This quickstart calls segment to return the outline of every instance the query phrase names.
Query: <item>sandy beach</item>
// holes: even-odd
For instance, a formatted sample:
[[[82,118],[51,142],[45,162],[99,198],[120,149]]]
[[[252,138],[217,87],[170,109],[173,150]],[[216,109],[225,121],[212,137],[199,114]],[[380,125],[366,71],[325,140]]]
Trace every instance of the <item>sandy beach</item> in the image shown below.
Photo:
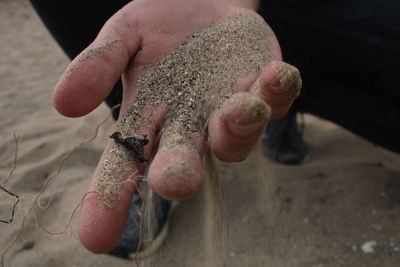
[[[374,266],[395,267],[400,266],[400,156],[375,145],[334,124],[305,114],[305,138],[310,150],[308,160],[300,166],[284,166],[252,155],[245,162],[238,164],[218,163],[224,198],[224,226],[228,237],[222,257],[225,266],[240,267],[298,267]],[[83,118],[69,119],[61,116],[54,109],[51,102],[52,88],[70,62],[49,34],[26,0],[0,0],[0,171],[1,185],[19,196],[21,200],[16,209],[13,223],[0,223],[0,250],[4,251],[17,232],[35,196],[41,189],[45,181],[57,168],[61,158],[79,143],[93,136],[96,125],[109,115],[109,109],[104,105]],[[110,118],[100,129],[95,140],[83,146],[64,162],[60,174],[52,179],[39,201],[43,208],[35,207],[27,218],[23,232],[4,257],[4,267],[44,267],[135,266],[133,261],[89,253],[80,243],[77,236],[77,213],[64,234],[49,235],[42,228],[52,231],[62,231],[85,192],[113,123]],[[172,215],[167,239],[157,254],[143,260],[143,266],[188,267],[207,267],[204,237],[204,198],[201,192],[192,198],[180,203]],[[0,219],[9,219],[15,199],[0,190]],[[15,149],[14,134],[23,141],[19,144],[17,164],[12,176],[4,183],[12,168]],[[260,182],[260,175],[266,178]]]

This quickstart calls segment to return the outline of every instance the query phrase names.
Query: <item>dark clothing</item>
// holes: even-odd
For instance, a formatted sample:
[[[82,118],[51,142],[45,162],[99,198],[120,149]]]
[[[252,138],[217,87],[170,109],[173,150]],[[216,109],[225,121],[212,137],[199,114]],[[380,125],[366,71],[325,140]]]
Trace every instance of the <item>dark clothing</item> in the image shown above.
[[[329,0],[325,1],[305,0],[262,0],[259,12],[271,26],[276,34],[280,43],[285,61],[299,68],[303,79],[303,93],[293,107],[297,110],[311,113],[332,121],[377,144],[400,153],[400,144],[397,140],[400,134],[400,2],[396,0],[379,1],[375,0]],[[106,20],[129,1],[122,0],[94,1],[30,0],[50,31],[70,58],[74,57],[92,41]],[[122,86],[120,81],[105,102],[112,106],[121,102]]]
[[[377,144],[400,153],[400,143],[397,139],[400,133],[400,2],[396,0],[390,0],[383,2],[375,0],[364,1],[352,0],[334,0],[318,1],[296,0],[267,0],[262,2],[260,13],[273,29],[281,45],[284,60],[300,69],[303,81],[302,95],[295,101],[294,109],[311,113],[332,121]]]

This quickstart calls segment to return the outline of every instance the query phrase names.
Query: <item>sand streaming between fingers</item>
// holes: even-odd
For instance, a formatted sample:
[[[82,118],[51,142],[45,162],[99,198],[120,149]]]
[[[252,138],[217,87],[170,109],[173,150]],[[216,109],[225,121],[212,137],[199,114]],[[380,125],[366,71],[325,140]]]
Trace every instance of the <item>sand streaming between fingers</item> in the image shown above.
[[[216,109],[228,98],[232,95],[236,78],[253,72],[257,72],[272,59],[267,40],[271,32],[267,25],[259,18],[253,15],[243,13],[228,17],[220,21],[211,27],[202,30],[194,34],[156,65],[138,79],[140,90],[134,103],[122,119],[118,129],[124,138],[139,135],[148,121],[142,115],[144,110],[164,104],[168,105],[168,113],[162,130],[163,140],[167,140],[161,146],[170,148],[180,145],[192,137],[194,133],[204,131],[206,123],[212,111]],[[123,180],[125,175],[135,163],[130,154],[118,145],[112,144],[101,167],[97,183],[97,187],[104,205],[111,208],[118,197],[119,185]]]

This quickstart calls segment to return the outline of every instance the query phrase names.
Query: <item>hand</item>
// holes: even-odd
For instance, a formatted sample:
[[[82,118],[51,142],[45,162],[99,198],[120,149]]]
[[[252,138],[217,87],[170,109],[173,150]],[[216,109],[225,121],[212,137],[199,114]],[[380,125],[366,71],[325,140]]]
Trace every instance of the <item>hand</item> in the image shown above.
[[[209,142],[211,150],[219,159],[230,162],[243,160],[251,151],[262,133],[269,119],[285,114],[298,94],[301,84],[298,72],[294,67],[282,62],[278,43],[272,32],[265,36],[265,44],[268,44],[268,53],[273,61],[267,60],[261,71],[251,73],[237,78],[233,88],[228,88],[232,93],[226,102],[224,96],[220,96],[207,114],[206,119],[210,118],[208,125],[208,140],[205,140],[207,132],[199,129],[200,120],[185,125],[171,115],[183,112],[178,105],[169,105],[165,100],[157,104],[151,97],[152,91],[143,93],[143,88],[139,86],[140,82],[156,63],[162,60],[188,38],[202,29],[212,26],[215,22],[238,13],[252,14],[260,20],[259,16],[252,11],[231,6],[225,2],[212,0],[149,0],[143,1],[137,0],[130,3],[110,18],[92,44],[73,61],[60,80],[56,87],[53,98],[54,105],[61,114],[71,117],[83,116],[101,104],[108,95],[116,82],[122,75],[124,88],[120,117],[114,130],[122,133],[109,140],[92,180],[90,191],[95,191],[99,194],[88,194],[82,205],[80,221],[80,239],[89,250],[99,253],[107,252],[114,247],[123,231],[126,221],[131,198],[136,188],[134,183],[123,183],[128,179],[136,180],[138,175],[143,174],[146,163],[133,158],[131,153],[115,142],[119,138],[145,133],[150,142],[144,146],[144,159],[150,159],[154,156],[147,178],[150,186],[161,195],[168,198],[184,198],[194,194],[201,184],[203,177],[202,173],[201,158],[205,141]],[[163,95],[165,88],[153,88],[154,95]],[[138,104],[140,99],[149,102]],[[192,128],[185,132],[184,127]],[[211,84],[210,92],[215,84]]]

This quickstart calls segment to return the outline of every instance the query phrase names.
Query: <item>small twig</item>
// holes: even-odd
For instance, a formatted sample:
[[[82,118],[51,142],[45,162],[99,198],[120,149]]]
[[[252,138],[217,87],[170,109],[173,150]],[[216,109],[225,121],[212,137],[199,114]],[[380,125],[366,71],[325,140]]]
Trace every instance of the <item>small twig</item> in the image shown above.
[[[7,182],[11,177],[13,173],[16,168],[16,164],[18,156],[18,147],[22,140],[22,135],[20,139],[19,140],[14,132],[13,137],[14,135],[15,145],[15,149],[14,154],[13,165],[7,177],[2,184],[4,185],[1,185],[0,183],[0,189],[2,190],[12,197],[17,199],[13,206],[12,211],[11,217],[7,220],[0,219],[0,222],[10,224],[8,223],[12,223],[14,219],[15,210],[17,205],[20,201],[20,197],[16,194],[12,192],[5,188],[5,185]]]
[[[15,209],[17,205],[20,201],[20,197],[12,192],[8,190],[4,187],[1,185],[0,184],[0,189],[1,189],[8,194],[13,197],[17,199],[13,206],[12,211],[12,213],[10,219],[6,220],[0,219],[0,222],[6,223],[8,224],[12,222],[13,222],[15,211]]]
[[[39,192],[34,198],[34,200],[32,204],[24,215],[20,226],[18,230],[13,238],[9,243],[7,247],[2,251],[0,259],[0,263],[2,267],[4,267],[4,260],[5,254],[9,251],[21,234],[25,225],[28,216],[32,211],[35,206],[46,189],[51,180],[60,173],[63,165],[66,160],[75,152],[82,146],[92,141],[97,137],[99,128],[109,119],[111,115],[113,110],[119,107],[121,105],[115,105],[111,110],[110,114],[102,121],[97,125],[95,131],[94,135],[87,139],[81,142],[77,145],[59,161],[58,167],[56,169],[52,174],[48,176]]]
[[[22,136],[18,139],[15,133],[13,134],[15,142],[15,147],[14,156],[13,165],[8,176],[5,179],[3,183],[3,185],[5,185],[11,177],[16,168],[18,155],[18,148],[21,142],[23,137]]]
[[[78,211],[82,204],[86,196],[91,193],[98,193],[95,191],[89,191],[84,194],[79,202],[75,207],[72,212],[70,217],[65,226],[63,229],[64,230],[56,231],[52,231],[48,230],[45,226],[40,223],[38,218],[37,217],[35,213],[33,219],[35,220],[38,227],[45,232],[50,235],[59,235],[64,234],[68,231],[67,230],[71,224],[73,219],[74,218],[77,211]]]

